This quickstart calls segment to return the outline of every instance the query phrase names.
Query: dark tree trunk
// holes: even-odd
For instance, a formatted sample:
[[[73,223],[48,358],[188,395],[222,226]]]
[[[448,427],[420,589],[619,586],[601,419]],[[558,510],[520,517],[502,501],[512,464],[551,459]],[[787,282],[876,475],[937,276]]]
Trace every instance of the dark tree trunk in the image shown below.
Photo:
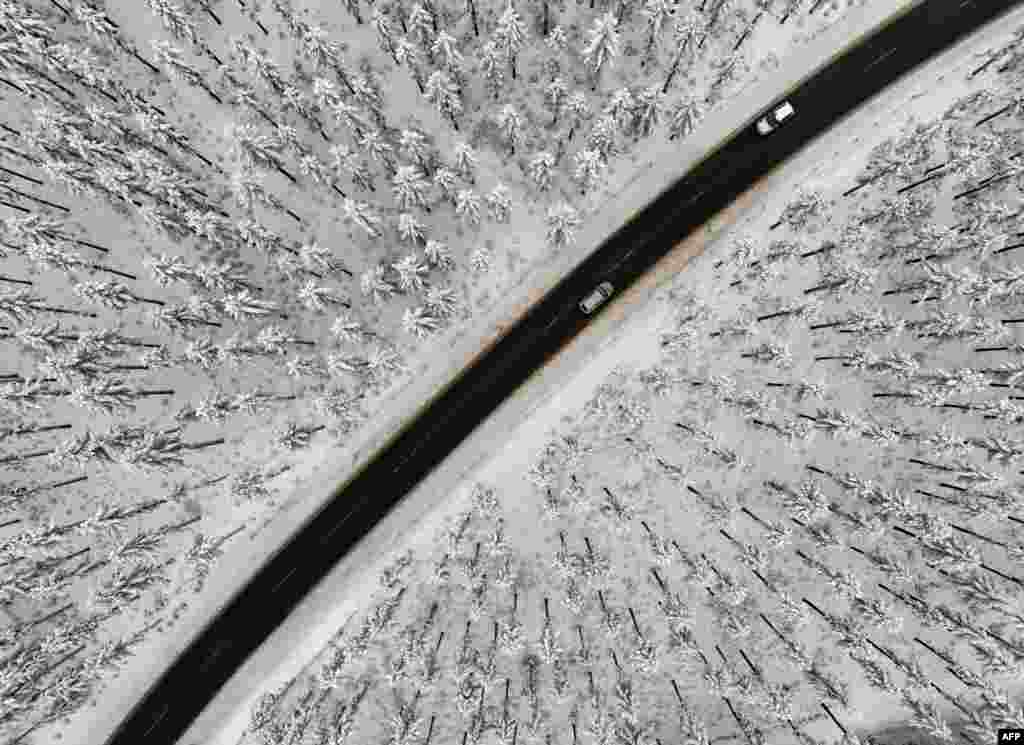
[[[5,184],[1,187],[7,191],[11,192],[26,199],[60,210],[66,213],[70,213],[72,211],[65,206],[37,197]]]
[[[138,280],[137,276],[132,274],[113,269],[104,265],[96,264],[90,264],[89,267],[96,271],[105,273],[131,280]]]
[[[43,181],[30,176],[25,175],[17,171],[1,166],[0,165],[0,170],[7,173],[40,186],[44,186],[45,185]]]
[[[669,87],[676,74],[682,55],[681,50],[676,56],[664,83],[662,89],[662,94],[667,93]]]
[[[293,185],[297,185],[298,183],[297,179],[291,174],[281,165],[279,163],[275,163],[274,167],[276,171],[277,171],[288,179]]]
[[[2,205],[26,214],[30,213],[30,210],[20,206],[4,200],[0,199],[0,205]]]
[[[223,104],[223,101],[220,96],[215,93],[209,86],[204,83],[200,83],[200,87],[216,102],[219,104]]]

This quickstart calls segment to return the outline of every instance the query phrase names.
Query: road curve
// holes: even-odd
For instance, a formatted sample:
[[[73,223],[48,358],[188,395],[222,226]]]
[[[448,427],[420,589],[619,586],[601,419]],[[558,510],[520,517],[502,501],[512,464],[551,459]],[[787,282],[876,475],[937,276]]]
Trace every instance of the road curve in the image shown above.
[[[146,693],[108,739],[106,745],[174,745],[233,673],[356,543],[508,397],[592,319],[578,310],[577,302],[602,280],[609,280],[620,293],[683,238],[712,217],[753,183],[851,110],[912,69],[1018,4],[1018,0],[926,0],[835,60],[787,95],[797,114],[768,138],[757,135],[752,121],[617,232],[539,302],[496,345],[435,398],[422,414],[393,440],[382,454],[359,472],[264,565]]]

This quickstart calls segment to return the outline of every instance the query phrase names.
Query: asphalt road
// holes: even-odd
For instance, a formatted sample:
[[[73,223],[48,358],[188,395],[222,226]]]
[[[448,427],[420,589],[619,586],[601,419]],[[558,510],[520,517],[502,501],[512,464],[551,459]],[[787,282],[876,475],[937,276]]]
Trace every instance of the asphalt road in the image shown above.
[[[690,232],[699,227],[753,183],[847,113],[917,65],[1014,6],[1018,0],[927,0],[836,60],[787,96],[797,113],[772,135],[763,138],[753,129],[754,111],[749,125],[679,181],[605,243],[545,297],[483,357],[437,397],[414,423],[397,436],[380,456],[356,475],[258,572],[144,696],[107,741],[107,745],[174,745],[210,700],[240,666],[352,547],[492,412],[592,319],[579,310],[577,302],[602,280],[609,280],[618,292],[627,287]]]

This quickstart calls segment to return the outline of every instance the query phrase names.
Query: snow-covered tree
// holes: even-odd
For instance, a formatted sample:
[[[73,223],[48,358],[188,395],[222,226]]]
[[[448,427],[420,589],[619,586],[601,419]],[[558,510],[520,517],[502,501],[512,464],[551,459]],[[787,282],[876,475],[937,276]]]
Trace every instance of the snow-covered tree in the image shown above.
[[[426,99],[435,106],[440,114],[450,120],[454,129],[459,132],[458,117],[462,114],[463,106],[460,90],[447,72],[440,70],[435,70],[427,79],[424,92]]]
[[[516,58],[525,41],[527,29],[526,25],[515,8],[512,0],[507,0],[505,8],[499,18],[492,37],[495,47],[503,53],[506,62],[511,68],[513,81],[517,78],[517,71]]]
[[[432,313],[442,318],[447,318],[453,316],[459,308],[459,301],[457,293],[452,287],[444,286],[432,286],[427,291],[424,297],[424,302],[427,309]]]
[[[573,160],[573,175],[575,180],[580,186],[583,193],[590,191],[599,184],[604,175],[607,165],[600,152],[589,149],[584,149],[576,153]]]
[[[308,310],[318,313],[325,313],[330,306],[337,306],[350,307],[349,303],[344,300],[331,288],[318,285],[315,280],[310,279],[297,291],[297,298]]]
[[[428,272],[428,267],[421,263],[419,258],[413,253],[404,257],[392,265],[398,278],[398,286],[404,292],[422,291],[425,286],[425,277]]]
[[[428,193],[429,183],[424,177],[422,171],[415,165],[404,165],[398,167],[392,180],[392,188],[396,201],[403,210],[409,210],[415,208],[428,209]]]
[[[703,115],[702,108],[697,99],[688,96],[684,96],[674,103],[670,109],[668,121],[669,135],[670,140],[687,137],[693,132]]]
[[[501,52],[493,40],[489,40],[482,45],[478,58],[478,69],[484,81],[494,100],[498,100],[503,89],[505,78],[506,63]]]
[[[493,259],[491,252],[484,246],[473,251],[469,257],[469,264],[471,269],[474,273],[481,274],[487,272],[492,267]]]
[[[668,0],[644,0],[643,13],[649,33],[645,51],[645,58],[650,58],[655,45],[672,16],[676,14],[676,5]]]
[[[369,127],[364,129],[358,139],[358,144],[368,156],[372,162],[381,164],[393,176],[396,169],[394,148],[383,129],[373,127]]]
[[[490,218],[496,222],[501,223],[506,223],[510,220],[512,203],[508,188],[503,183],[497,183],[495,187],[486,194],[484,199]]]
[[[640,136],[649,136],[660,121],[664,106],[663,95],[658,86],[648,86],[637,93],[632,113],[632,126],[634,133]]]
[[[368,203],[347,198],[342,202],[342,210],[346,220],[361,228],[372,238],[379,238],[383,233],[382,227],[383,221]]]
[[[165,70],[170,77],[181,80],[190,85],[202,89],[215,101],[219,104],[223,103],[221,97],[209,87],[200,71],[186,62],[182,50],[171,43],[163,40],[153,40],[152,47],[154,60]]]
[[[372,174],[366,164],[352,148],[344,144],[331,145],[329,151],[333,172],[336,179],[348,178],[359,188],[370,191],[374,191]]]
[[[434,172],[432,182],[435,187],[441,192],[442,198],[454,204],[455,194],[458,187],[458,176],[453,170],[445,166],[440,166]]]
[[[459,175],[468,180],[470,184],[475,184],[475,171],[478,165],[477,155],[474,148],[468,143],[464,141],[457,141],[453,148],[453,155],[455,159],[454,168]]]
[[[550,190],[554,174],[555,162],[554,155],[545,150],[536,153],[529,161],[527,170],[529,177],[539,191],[544,192]]]
[[[565,202],[561,202],[549,208],[546,216],[547,228],[547,240],[550,246],[557,248],[568,246],[575,242],[575,231],[583,221],[573,206]]]
[[[385,9],[382,5],[374,4],[371,11],[371,23],[377,35],[378,43],[383,51],[395,59],[396,64],[402,64],[395,56],[395,34],[391,19],[387,14]]]
[[[360,277],[360,286],[362,294],[371,298],[374,303],[378,304],[390,298],[395,293],[396,288],[387,278],[387,266],[379,264],[366,270]]]
[[[432,266],[442,270],[449,270],[455,267],[454,260],[450,249],[446,243],[437,240],[427,239],[424,249],[424,255],[428,263]]]
[[[400,238],[407,243],[420,244],[425,242],[426,226],[410,213],[401,213],[399,216],[398,231]]]
[[[455,210],[458,217],[471,226],[478,226],[481,221],[481,217],[482,201],[478,193],[473,188],[465,188],[460,190],[456,193]]]
[[[522,133],[523,121],[522,117],[516,108],[510,104],[506,104],[495,114],[495,122],[498,126],[507,145],[511,154],[515,154],[516,146],[521,138]]]
[[[443,67],[449,74],[458,78],[462,71],[464,63],[464,58],[458,47],[459,41],[445,30],[441,29],[432,43],[431,50],[434,55],[440,56]]]
[[[581,51],[584,61],[594,74],[594,89],[596,90],[601,71],[618,56],[620,49],[620,39],[618,29],[618,20],[611,12],[607,12],[595,19],[593,24],[587,33],[588,39],[586,44]]]
[[[402,318],[402,329],[418,338],[423,338],[430,335],[440,327],[440,322],[431,314],[429,309],[425,307],[415,307],[404,310]]]

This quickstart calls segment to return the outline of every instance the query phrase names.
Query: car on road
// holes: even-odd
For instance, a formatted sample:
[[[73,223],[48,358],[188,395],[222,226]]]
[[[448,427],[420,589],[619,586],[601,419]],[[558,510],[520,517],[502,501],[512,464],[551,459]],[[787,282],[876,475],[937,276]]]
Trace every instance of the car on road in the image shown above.
[[[591,314],[599,307],[610,298],[613,293],[614,289],[610,282],[604,281],[598,285],[580,301],[579,306],[582,311],[586,314]]]
[[[757,121],[756,128],[759,134],[763,135],[767,135],[776,130],[783,122],[787,120],[795,114],[795,110],[790,102],[784,101],[773,108],[764,116]]]

